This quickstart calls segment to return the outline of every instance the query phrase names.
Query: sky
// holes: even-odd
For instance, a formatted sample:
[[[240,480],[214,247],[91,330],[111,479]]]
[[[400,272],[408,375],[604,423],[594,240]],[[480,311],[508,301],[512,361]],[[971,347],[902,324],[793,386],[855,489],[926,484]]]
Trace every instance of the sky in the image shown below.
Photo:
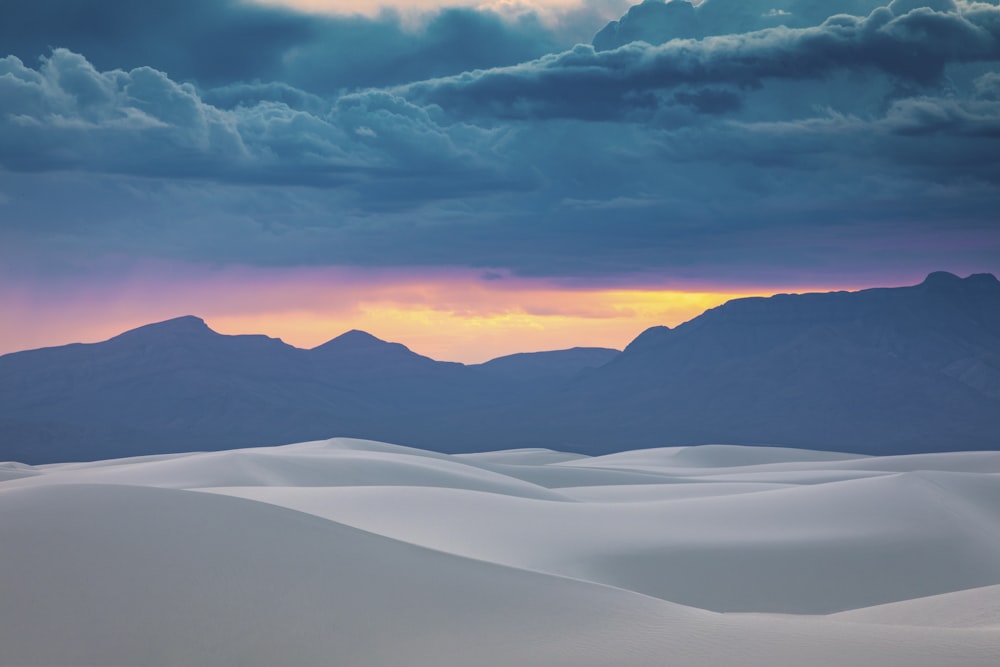
[[[617,0],[390,1],[310,0],[5,0],[0,33],[0,352],[104,339],[134,326],[187,314],[199,315],[221,333],[265,333],[308,348],[355,327],[438,359],[477,362],[508,353],[584,345],[621,348],[649,325],[676,325],[736,296],[915,284],[931,271],[1000,273],[1000,12],[998,1],[944,0],[650,0],[634,6]]]

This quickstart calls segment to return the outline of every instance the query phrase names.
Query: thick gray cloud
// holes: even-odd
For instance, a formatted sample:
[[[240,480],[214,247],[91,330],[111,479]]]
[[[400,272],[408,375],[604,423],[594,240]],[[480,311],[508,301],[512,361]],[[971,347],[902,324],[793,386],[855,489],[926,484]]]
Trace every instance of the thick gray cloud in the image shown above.
[[[649,23],[647,39],[604,50],[585,45],[533,59],[506,52],[519,63],[389,86],[371,63],[338,64],[365,87],[309,79],[306,61],[334,58],[308,31],[320,29],[299,15],[256,9],[279,27],[305,21],[305,33],[283,28],[261,43],[262,62],[283,62],[280,76],[252,62],[247,75],[224,75],[205,63],[192,84],[167,66],[107,65],[86,53],[58,48],[41,60],[0,59],[0,247],[2,261],[109,254],[252,264],[467,265],[529,274],[610,280],[637,274],[747,278],[792,272],[831,275],[886,268],[999,270],[1000,242],[995,210],[1000,209],[1000,10],[996,3],[900,0],[873,9],[874,2],[705,2],[695,9],[648,2],[619,22],[635,21],[644,12],[693,11],[701,32]],[[405,79],[469,68],[471,47],[445,67],[447,52],[412,57]],[[419,34],[482,35],[464,21],[491,23],[491,15],[465,12]],[[505,22],[502,28],[547,51],[552,45],[529,16],[519,28]]]
[[[147,66],[169,73],[174,80],[194,82],[204,87],[222,86],[238,81],[281,81],[312,92],[331,93],[344,89],[385,85],[457,73],[470,69],[518,63],[566,46],[531,13],[508,21],[493,12],[459,8],[447,9],[429,16],[420,26],[407,27],[399,16],[388,12],[374,19],[361,16],[315,16],[234,0],[5,0],[0,28],[0,49],[29,63],[59,46],[85,55],[99,70],[128,69]]]
[[[631,7],[621,19],[608,23],[593,39],[594,46],[600,50],[613,49],[635,41],[642,41],[656,45],[675,39],[700,39],[710,36],[746,33],[780,26],[799,28],[818,26],[833,15],[865,16],[874,10],[887,5],[887,0],[705,0],[698,5],[686,0],[646,0],[640,4]],[[950,0],[911,3],[917,6],[954,6]]]
[[[101,70],[147,66],[166,71],[179,80],[194,80],[207,84],[259,77],[269,79],[284,52],[298,44],[314,37],[314,29],[306,17],[288,12],[254,6],[234,0],[100,0],[5,0],[3,8],[4,19],[0,24],[0,43],[5,51],[31,64],[54,48],[65,48],[83,54]]]
[[[332,104],[293,88],[274,84],[233,86],[215,94],[223,98],[227,93],[251,101],[225,110],[207,103],[192,84],[174,82],[164,73],[148,67],[100,72],[81,55],[58,48],[34,70],[12,55],[0,60],[0,165],[12,170],[46,170],[71,168],[152,176],[193,177],[225,181],[255,181],[335,186],[364,181],[377,172],[388,178],[399,173],[448,174],[457,181],[489,167],[481,149],[494,132],[461,123],[435,121],[428,111],[390,93],[375,90],[344,96]],[[288,96],[296,106],[268,98]]]
[[[318,37],[284,54],[279,75],[283,80],[311,91],[332,92],[342,89],[381,86],[459,73],[466,70],[518,63],[566,47],[531,13],[509,21],[487,11],[455,8],[444,10],[432,16],[419,28],[407,29],[398,17],[389,13],[377,20],[360,17],[321,20],[317,26]]]
[[[992,5],[970,6],[963,12],[942,12],[923,7],[899,14],[886,6],[865,17],[833,16],[814,28],[779,28],[694,40],[676,39],[656,46],[636,41],[610,51],[599,51],[586,45],[516,66],[474,72],[408,85],[403,93],[425,103],[435,103],[455,114],[525,118],[628,118],[663,104],[657,91],[682,86],[730,86],[737,90],[759,88],[766,80],[785,79],[804,81],[820,80],[839,70],[885,73],[906,82],[925,85],[940,80],[949,64],[1000,61],[1000,9]]]

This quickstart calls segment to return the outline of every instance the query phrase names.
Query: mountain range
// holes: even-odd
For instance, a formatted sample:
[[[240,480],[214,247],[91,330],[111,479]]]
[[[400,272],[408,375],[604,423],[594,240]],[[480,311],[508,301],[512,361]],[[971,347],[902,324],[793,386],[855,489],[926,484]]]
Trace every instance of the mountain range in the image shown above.
[[[917,286],[733,300],[675,328],[655,327],[640,334],[624,351],[590,348],[510,355],[475,366],[436,361],[361,331],[351,331],[308,351],[265,336],[217,334],[198,317],[183,317],[130,330],[108,341],[18,352],[0,357],[0,459],[35,463],[267,445],[341,436],[386,440],[449,453],[535,446],[592,454],[654,446],[721,442],[884,454],[1000,448],[1000,282],[990,273],[964,278],[938,271]]]

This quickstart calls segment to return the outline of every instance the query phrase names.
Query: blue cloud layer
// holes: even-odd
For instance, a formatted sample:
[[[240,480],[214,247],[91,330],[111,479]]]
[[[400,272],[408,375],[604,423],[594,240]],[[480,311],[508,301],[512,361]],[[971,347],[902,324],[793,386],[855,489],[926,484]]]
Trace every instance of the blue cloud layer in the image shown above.
[[[622,117],[660,106],[664,99],[657,93],[683,86],[717,86],[728,86],[730,92],[756,89],[773,80],[820,81],[839,71],[854,71],[865,74],[886,74],[906,83],[925,85],[940,81],[949,65],[990,62],[1000,60],[1000,25],[996,6],[981,6],[962,11],[935,11],[923,6],[900,14],[885,6],[864,17],[837,15],[814,27],[793,29],[784,27],[692,40],[676,38],[655,46],[643,41],[631,42],[606,52],[585,45],[529,63],[412,84],[404,89],[407,95],[462,114],[513,117]]]
[[[56,46],[84,54],[101,70],[147,66],[168,72],[174,79],[212,86],[252,80],[280,81],[325,94],[356,87],[379,86],[456,73],[475,68],[512,64],[539,56],[559,47],[562,39],[530,13],[508,21],[493,12],[459,8],[447,9],[428,17],[420,26],[407,27],[399,16],[388,12],[378,17],[310,15],[234,0],[45,0],[5,0],[0,42],[8,53],[29,62]]]
[[[781,26],[799,28],[818,26],[833,15],[866,16],[875,10],[888,4],[885,0],[771,0],[764,2],[749,0],[708,0],[697,5],[683,0],[668,2],[649,0],[630,8],[620,20],[611,22],[596,34],[593,40],[594,46],[600,50],[614,49],[629,43],[641,41],[656,45],[676,39],[700,39],[711,36],[747,33]],[[914,6],[941,7],[940,2],[917,2]],[[899,3],[895,3],[895,10],[903,10]]]
[[[58,48],[34,70],[11,55],[0,61],[0,164],[9,170],[36,171],[71,168],[132,175],[190,177],[214,180],[306,184],[331,187],[366,179],[374,172],[393,173],[411,168],[474,172],[483,165],[476,148],[491,132],[471,125],[436,122],[429,111],[388,92],[374,91],[340,97],[331,105],[288,87],[245,85],[246,94],[257,98],[250,104],[227,109],[207,103],[193,84],[174,82],[163,72],[147,67],[99,72],[82,55]],[[290,102],[267,99],[274,90],[296,98]],[[310,101],[320,110],[308,111]]]
[[[529,16],[513,22],[488,13],[451,9],[427,20],[421,30],[408,31],[394,17],[322,19],[219,0],[211,3],[151,3],[158,28],[146,27],[116,46],[69,25],[80,7],[92,7],[115,36],[144,23],[123,3],[68,3],[65,16],[13,43],[22,54],[46,39],[62,39],[39,61],[10,56],[0,60],[0,233],[9,260],[100,250],[106,252],[257,264],[458,264],[508,268],[521,273],[572,276],[635,274],[767,276],[780,271],[834,272],[881,268],[994,268],[1000,251],[995,211],[1000,209],[1000,6],[959,0],[821,3],[807,0],[646,2],[600,31],[592,44],[551,53],[556,33]],[[193,50],[177,54],[166,47],[172,40]],[[198,51],[211,41],[222,54]],[[62,195],[53,201],[44,194],[57,186]]]

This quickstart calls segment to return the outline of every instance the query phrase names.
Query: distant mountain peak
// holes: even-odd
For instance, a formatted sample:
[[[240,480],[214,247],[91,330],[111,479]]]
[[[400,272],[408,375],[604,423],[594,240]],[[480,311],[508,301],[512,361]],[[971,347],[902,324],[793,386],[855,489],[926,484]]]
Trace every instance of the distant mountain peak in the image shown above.
[[[961,283],[962,279],[958,276],[952,273],[945,271],[938,271],[928,274],[922,284],[930,286],[937,285],[956,285]]]
[[[364,342],[386,342],[369,333],[362,330],[352,329],[342,334],[336,338],[336,340]]]
[[[159,322],[158,326],[168,326],[176,328],[180,328],[197,329],[201,330],[209,328],[205,320],[197,316],[191,315],[186,315]]]
[[[993,285],[1000,284],[1000,282],[994,274],[990,273],[977,273],[969,276],[966,280],[968,282],[978,284],[984,284]]]
[[[361,330],[352,329],[315,348],[316,349],[328,348],[357,349],[371,348],[392,345],[394,345],[378,338],[371,334]]]
[[[948,285],[957,286],[962,284],[975,285],[994,285],[1000,283],[996,277],[991,273],[978,273],[972,274],[964,279],[952,273],[944,271],[937,271],[929,274],[921,285]]]
[[[146,325],[124,332],[115,338],[127,337],[132,338],[141,336],[154,338],[161,337],[168,337],[200,335],[217,335],[206,323],[202,318],[191,315],[187,315],[159,322]]]
[[[459,366],[448,362],[439,362],[414,352],[403,344],[385,341],[361,330],[350,330],[309,351],[314,358],[329,361],[334,360],[339,364],[342,371],[348,369],[372,377],[376,374],[398,374],[405,369],[414,369],[414,364],[423,369],[439,366],[446,367]]]
[[[670,327],[663,325],[659,325],[648,328],[641,333],[626,347],[625,351],[635,352],[635,350],[657,345],[662,341],[666,340],[672,333]]]
[[[370,357],[370,355],[385,356],[397,360],[405,358],[427,359],[413,352],[403,344],[382,340],[364,331],[354,329],[346,332],[319,346],[315,347],[311,351],[329,354]]]

